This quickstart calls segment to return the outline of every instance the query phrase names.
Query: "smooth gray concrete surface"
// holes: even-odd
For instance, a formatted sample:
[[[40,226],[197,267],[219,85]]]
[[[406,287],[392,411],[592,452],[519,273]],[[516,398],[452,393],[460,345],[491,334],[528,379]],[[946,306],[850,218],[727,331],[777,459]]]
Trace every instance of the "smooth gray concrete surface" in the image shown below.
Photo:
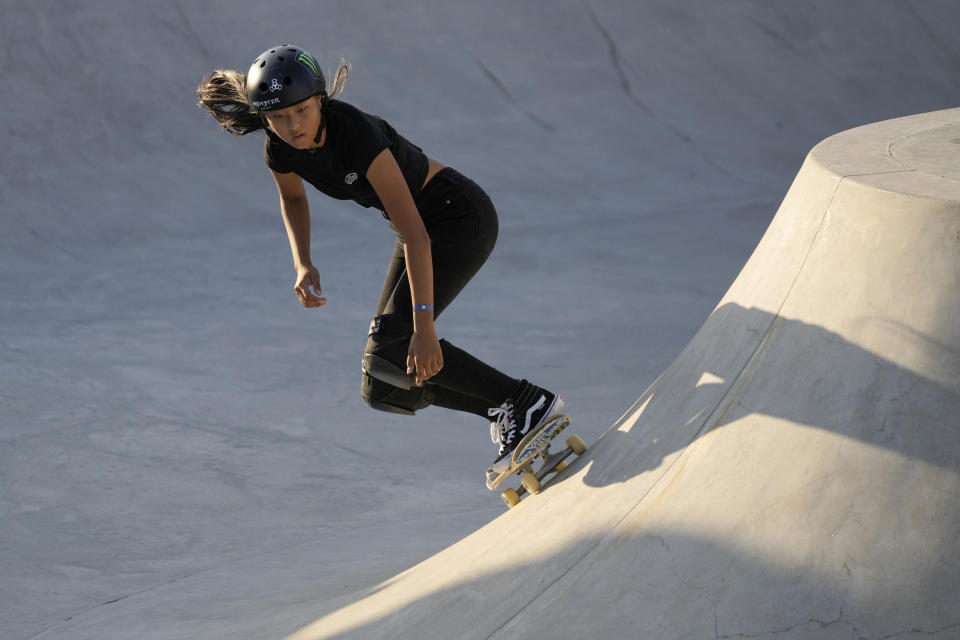
[[[935,593],[956,582],[949,543],[956,539],[954,441],[927,422],[906,438],[904,416],[941,417],[956,390],[949,263],[951,209],[911,208],[956,179],[954,115],[887,141],[887,153],[841,143],[797,173],[809,148],[839,130],[960,103],[957,4],[946,1],[756,2],[231,2],[0,1],[0,60],[4,82],[0,163],[0,638],[272,638],[323,633],[331,616],[345,636],[518,637],[544,623],[561,637],[643,628],[647,637],[711,637],[784,631],[784,637],[951,636],[953,606]],[[228,137],[193,105],[196,83],[215,66],[244,68],[261,49],[286,40],[308,48],[330,69],[342,55],[354,64],[345,99],[384,117],[433,156],[471,176],[488,189],[502,217],[495,255],[438,325],[443,335],[498,367],[560,391],[592,454],[563,481],[508,515],[481,480],[493,451],[485,421],[430,408],[413,420],[371,412],[359,399],[359,355],[393,240],[379,214],[313,195],[314,253],[331,304],[318,312],[299,309],[274,187],[261,161],[260,137]],[[428,572],[453,557],[470,558],[445,577]],[[826,281],[838,306],[827,314],[818,301]],[[786,368],[808,393],[797,395],[781,374]],[[794,344],[811,344],[805,360],[793,359]],[[514,566],[529,568],[531,579],[513,582]],[[914,295],[894,313],[891,298]],[[889,290],[876,304],[864,291]],[[877,217],[862,222],[863,201]]]

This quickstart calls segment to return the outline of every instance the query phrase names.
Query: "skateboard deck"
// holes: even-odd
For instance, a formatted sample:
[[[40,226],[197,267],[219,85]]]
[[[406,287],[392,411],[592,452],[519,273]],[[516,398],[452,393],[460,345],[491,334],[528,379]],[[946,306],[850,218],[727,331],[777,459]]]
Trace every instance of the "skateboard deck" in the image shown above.
[[[539,493],[542,487],[542,481],[547,475],[559,473],[567,466],[566,459],[572,455],[579,456],[586,450],[586,446],[578,436],[572,435],[567,438],[565,448],[555,453],[549,453],[552,440],[570,425],[570,418],[564,414],[558,414],[551,417],[538,429],[527,434],[518,445],[512,454],[511,467],[505,471],[489,486],[490,490],[495,490],[501,486],[514,474],[521,476],[521,485],[518,489],[508,488],[500,493],[509,507],[513,507],[520,502],[520,497],[526,493]],[[535,471],[534,464],[538,459],[542,461]]]

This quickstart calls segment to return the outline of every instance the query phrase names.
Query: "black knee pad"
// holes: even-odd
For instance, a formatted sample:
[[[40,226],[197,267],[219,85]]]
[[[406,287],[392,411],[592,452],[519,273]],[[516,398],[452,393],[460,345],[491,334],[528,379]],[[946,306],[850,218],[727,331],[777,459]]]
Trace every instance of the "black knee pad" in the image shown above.
[[[362,358],[362,371],[369,376],[373,378],[399,388],[408,390],[414,387],[423,386],[417,384],[415,376],[406,372],[406,369],[400,367],[374,353],[365,353]]]
[[[361,393],[364,402],[371,408],[387,412],[414,416],[416,411],[431,405],[433,401],[433,391],[431,385],[415,386],[406,389],[397,387],[375,378],[365,372],[362,374]]]
[[[370,325],[367,344],[362,360],[362,374],[361,395],[368,406],[382,411],[412,415],[418,410],[432,404],[432,389],[428,386],[416,386],[414,376],[406,374],[406,360],[413,328],[406,319],[396,314],[385,314],[374,318]]]

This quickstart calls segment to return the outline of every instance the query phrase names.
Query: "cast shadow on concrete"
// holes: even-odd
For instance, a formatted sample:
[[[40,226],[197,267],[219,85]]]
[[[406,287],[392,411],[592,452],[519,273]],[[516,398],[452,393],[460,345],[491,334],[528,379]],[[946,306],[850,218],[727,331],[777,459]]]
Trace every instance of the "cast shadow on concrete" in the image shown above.
[[[596,535],[578,538],[560,553],[512,570],[467,579],[439,591],[420,594],[388,612],[358,613],[354,623],[332,629],[322,617],[363,600],[346,598],[317,606],[318,621],[298,629],[297,640],[492,638],[735,638],[853,638],[875,640],[888,637],[943,640],[955,638],[960,628],[960,613],[944,604],[955,585],[957,570],[951,566],[931,565],[918,589],[898,592],[870,584],[870,568],[854,566],[839,579],[831,567],[805,566],[751,552],[736,543],[678,531],[649,529],[628,537]],[[588,558],[589,562],[570,565],[569,558]]]
[[[913,562],[931,549],[902,549],[891,557],[871,547],[862,550],[861,563],[838,564],[814,557],[771,554],[726,538],[685,531],[620,527],[615,531],[580,536],[529,565],[465,579],[437,591],[418,592],[413,573],[404,582],[413,593],[394,608],[359,616],[348,631],[325,633],[323,617],[376,598],[379,591],[394,588],[391,581],[364,593],[317,605],[318,623],[303,628],[305,638],[439,638],[449,631],[458,637],[573,637],[580,632],[596,637],[619,637],[628,628],[634,637],[759,637],[780,632],[795,637],[952,637],[960,627],[960,616],[944,602],[960,577],[960,569],[948,563]],[[960,411],[957,389],[924,374],[918,363],[928,362],[942,381],[960,370],[958,349],[876,319],[858,320],[891,331],[891,357],[884,357],[822,327],[729,303],[718,308],[680,356],[617,423],[552,484],[584,481],[580,499],[591,500],[592,488],[609,487],[649,472],[654,484],[666,460],[699,439],[748,415],[766,415],[806,428],[825,431],[959,474],[960,433],[951,427]],[[876,566],[902,563],[910,575],[908,589],[874,584]],[[935,538],[960,530],[960,509],[941,509],[929,528]],[[431,619],[439,614],[447,622],[455,609],[457,629],[438,629]],[[649,484],[629,484],[647,489],[637,496],[617,496],[640,510]],[[905,546],[891,530],[886,544]],[[744,505],[744,519],[763,517]],[[550,488],[530,500],[550,500]],[[910,369],[892,361],[911,362]]]
[[[678,359],[594,445],[581,463],[595,459],[583,481],[590,486],[603,487],[659,467],[665,457],[710,431],[720,429],[751,413],[777,417],[798,425],[824,430],[960,473],[960,456],[955,455],[958,438],[955,428],[960,410],[958,389],[900,365],[885,356],[869,351],[822,327],[729,303],[718,308]],[[890,334],[891,351],[898,357],[924,361],[948,378],[960,372],[960,349],[882,320],[864,317],[855,324],[869,324]],[[630,465],[617,465],[613,475],[607,462],[610,455],[630,458]]]

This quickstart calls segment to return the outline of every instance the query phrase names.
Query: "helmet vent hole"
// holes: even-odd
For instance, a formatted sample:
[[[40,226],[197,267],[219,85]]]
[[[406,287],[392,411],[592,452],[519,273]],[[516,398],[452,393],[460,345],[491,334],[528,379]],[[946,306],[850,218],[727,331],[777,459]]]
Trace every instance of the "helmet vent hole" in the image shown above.
[[[265,82],[261,82],[258,87],[260,92],[265,94],[268,90],[268,86]]]
[[[262,68],[266,66],[266,60],[264,60],[260,62],[260,68]]]
[[[285,76],[283,79],[283,83],[286,87],[292,83],[292,80],[290,76]]]
[[[281,62],[284,62],[285,60],[283,56],[278,56],[278,60]]]

